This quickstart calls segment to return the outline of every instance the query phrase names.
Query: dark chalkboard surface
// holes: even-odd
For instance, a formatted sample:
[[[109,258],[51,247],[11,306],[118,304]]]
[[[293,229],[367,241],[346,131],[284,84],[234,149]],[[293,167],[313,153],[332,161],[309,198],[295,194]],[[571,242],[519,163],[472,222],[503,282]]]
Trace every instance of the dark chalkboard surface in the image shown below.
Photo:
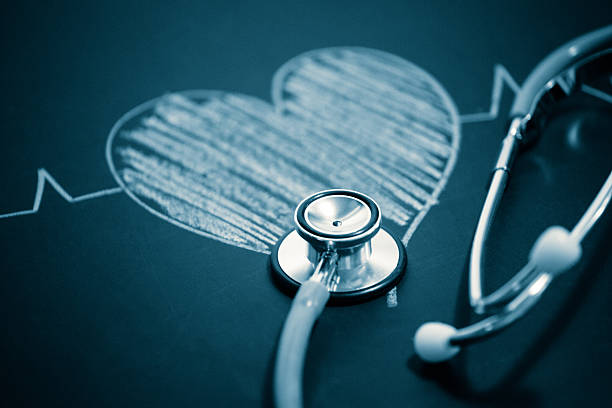
[[[306,406],[575,406],[609,402],[612,330],[611,217],[607,214],[585,242],[582,263],[555,282],[532,313],[501,335],[466,350],[450,363],[431,368],[415,359],[411,336],[423,321],[438,320],[461,326],[474,319],[468,308],[466,267],[470,242],[513,95],[511,78],[520,83],[539,60],[557,46],[582,33],[610,23],[611,7],[605,1],[559,2],[549,5],[525,1],[494,4],[479,2],[348,2],[213,2],[21,3],[3,7],[1,18],[3,100],[0,124],[3,143],[0,188],[0,214],[13,214],[0,219],[0,292],[3,406],[270,406],[275,345],[291,299],[272,282],[265,249],[238,247],[173,224],[144,209],[123,191],[111,173],[105,155],[109,132],[123,114],[151,98],[186,89],[221,90],[270,102],[271,78],[290,59],[311,50],[351,46],[383,51],[416,65],[445,89],[457,110],[461,139],[448,183],[409,240],[407,273],[397,288],[397,305],[390,307],[385,296],[358,305],[328,307],[315,328],[307,357],[304,389]],[[572,227],[610,172],[612,152],[612,106],[602,100],[583,93],[557,107],[539,144],[518,159],[487,249],[487,289],[494,289],[521,267],[534,240],[550,224]],[[505,83],[499,105],[490,103],[495,73]],[[388,217],[384,225],[401,235],[407,230]],[[499,114],[470,116],[499,106]],[[611,94],[611,81],[603,81],[599,89]]]

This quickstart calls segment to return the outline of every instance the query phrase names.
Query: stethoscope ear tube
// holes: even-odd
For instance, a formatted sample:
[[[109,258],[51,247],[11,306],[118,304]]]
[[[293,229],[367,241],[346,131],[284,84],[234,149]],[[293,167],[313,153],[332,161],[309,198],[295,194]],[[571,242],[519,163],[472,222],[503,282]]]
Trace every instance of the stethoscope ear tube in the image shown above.
[[[532,129],[539,132],[540,117],[535,117],[546,111],[546,103],[571,92],[571,86],[575,85],[575,66],[593,61],[601,57],[608,58],[612,50],[612,25],[582,36],[562,46],[547,57],[535,68],[524,83],[513,104],[509,129],[503,142],[501,151],[493,171],[491,182],[476,229],[471,250],[469,268],[469,290],[470,304],[477,313],[482,314],[494,307],[501,307],[501,311],[461,329],[439,322],[424,323],[417,331],[414,340],[415,351],[424,361],[439,362],[450,359],[459,351],[459,347],[488,337],[502,330],[523,316],[534,306],[555,277],[575,265],[581,257],[581,242],[602,215],[612,199],[612,171],[598,193],[573,229],[569,231],[560,226],[551,227],[542,233],[532,248],[527,264],[509,281],[491,294],[482,296],[482,263],[484,248],[492,222],[504,192],[510,170],[519,146],[529,143]]]
[[[582,36],[565,44],[545,58],[530,74],[515,99],[511,114],[514,118],[510,124],[508,132],[502,143],[502,147],[493,171],[489,188],[476,228],[471,249],[469,268],[469,291],[470,303],[476,312],[481,314],[485,312],[487,307],[517,294],[536,275],[527,264],[512,280],[489,296],[482,297],[482,266],[483,254],[489,231],[505,189],[512,165],[520,146],[528,142],[535,132],[541,131],[537,127],[541,121],[534,115],[543,93],[552,92],[555,86],[562,87],[558,76],[564,71],[579,64],[598,58],[602,53],[608,55],[612,50],[612,25],[611,25]],[[587,211],[582,218],[592,220],[593,216]],[[601,189],[606,192],[607,181]],[[575,229],[586,222],[582,220]],[[591,207],[598,202],[597,197]]]

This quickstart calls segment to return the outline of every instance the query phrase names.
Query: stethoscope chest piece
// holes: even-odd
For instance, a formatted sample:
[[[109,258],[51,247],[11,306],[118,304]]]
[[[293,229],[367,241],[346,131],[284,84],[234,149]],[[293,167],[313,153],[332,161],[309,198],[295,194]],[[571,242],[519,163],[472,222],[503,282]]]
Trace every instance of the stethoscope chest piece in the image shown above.
[[[404,271],[406,259],[405,250],[402,243],[381,227],[381,210],[371,197],[349,190],[327,190],[315,194],[302,201],[297,207],[294,217],[296,228],[281,238],[272,251],[271,262],[273,270],[283,283],[296,288],[309,279],[313,274],[323,253],[332,251],[337,253],[337,283],[330,292],[332,298],[338,300],[357,300],[375,296],[387,291],[397,283]]]

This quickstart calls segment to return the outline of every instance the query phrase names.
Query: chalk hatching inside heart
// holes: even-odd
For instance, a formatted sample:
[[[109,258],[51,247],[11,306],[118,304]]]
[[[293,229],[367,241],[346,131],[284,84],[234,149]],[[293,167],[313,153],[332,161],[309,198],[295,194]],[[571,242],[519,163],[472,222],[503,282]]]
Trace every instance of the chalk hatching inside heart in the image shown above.
[[[346,188],[367,193],[378,202],[385,217],[405,229],[404,244],[441,192],[452,170],[458,150],[460,135],[457,110],[450,97],[432,76],[408,61],[380,51],[361,48],[331,48],[313,51],[296,57],[281,67],[273,81],[273,105],[253,97],[238,94],[203,90],[168,94],[141,105],[124,115],[111,131],[107,145],[107,161],[116,180],[134,200],[157,216],[192,231],[236,246],[267,253],[281,235],[292,227],[292,213],[299,200],[317,191],[330,188]]]

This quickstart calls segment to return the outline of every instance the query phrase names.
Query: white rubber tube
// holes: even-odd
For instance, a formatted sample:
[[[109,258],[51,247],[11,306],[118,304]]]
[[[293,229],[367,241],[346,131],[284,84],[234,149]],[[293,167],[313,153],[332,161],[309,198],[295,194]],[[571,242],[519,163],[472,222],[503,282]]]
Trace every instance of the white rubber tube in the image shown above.
[[[295,297],[281,333],[275,365],[274,382],[274,394],[276,406],[280,408],[299,408],[303,407],[302,390],[302,385],[304,361],[310,335],[313,326],[323,310],[329,298],[329,293],[324,284],[314,280],[309,280],[302,284]]]

